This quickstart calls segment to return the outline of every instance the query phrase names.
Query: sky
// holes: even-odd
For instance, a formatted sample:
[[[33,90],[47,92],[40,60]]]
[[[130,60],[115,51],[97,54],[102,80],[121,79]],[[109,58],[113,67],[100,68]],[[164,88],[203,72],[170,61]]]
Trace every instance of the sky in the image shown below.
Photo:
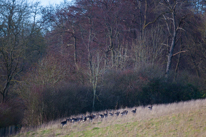
[[[52,5],[59,4],[64,2],[64,0],[30,0],[28,1],[34,2],[39,1],[40,2],[42,6],[49,6],[51,4]],[[73,0],[66,0],[66,2],[70,2]]]

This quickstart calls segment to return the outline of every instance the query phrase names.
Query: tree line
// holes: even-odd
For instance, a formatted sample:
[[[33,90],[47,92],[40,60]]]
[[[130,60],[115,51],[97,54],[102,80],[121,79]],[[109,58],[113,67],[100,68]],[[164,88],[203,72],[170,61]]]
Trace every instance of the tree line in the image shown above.
[[[59,5],[54,6],[42,7],[39,2],[33,3],[29,3],[25,0],[0,0],[0,71],[1,79],[0,86],[1,100],[0,119],[0,127],[12,125],[19,125],[32,126],[41,124],[58,118],[75,114],[106,109],[117,109],[123,107],[128,107],[158,103],[168,103],[205,97],[206,62],[205,29],[205,2],[200,0],[90,0],[76,0],[73,4],[65,2]]]

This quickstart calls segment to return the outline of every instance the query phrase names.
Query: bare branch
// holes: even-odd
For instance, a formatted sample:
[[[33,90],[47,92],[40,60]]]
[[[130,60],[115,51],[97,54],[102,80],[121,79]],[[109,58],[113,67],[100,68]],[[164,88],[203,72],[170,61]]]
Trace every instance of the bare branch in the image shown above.
[[[167,29],[170,35],[171,35],[171,34],[168,23],[167,24],[166,18],[163,14],[163,18],[165,19],[165,24],[166,22]]]
[[[180,51],[172,55],[174,56],[181,53],[187,52],[189,50],[183,50],[185,51]]]
[[[167,47],[171,47],[167,44],[161,43],[161,45],[163,45]]]
[[[176,31],[181,30],[186,31],[186,30],[180,27],[177,27]]]
[[[149,25],[155,22],[163,15],[169,12],[164,12],[162,13],[158,16],[152,21],[148,23],[145,25],[144,25],[143,29],[144,29]]]

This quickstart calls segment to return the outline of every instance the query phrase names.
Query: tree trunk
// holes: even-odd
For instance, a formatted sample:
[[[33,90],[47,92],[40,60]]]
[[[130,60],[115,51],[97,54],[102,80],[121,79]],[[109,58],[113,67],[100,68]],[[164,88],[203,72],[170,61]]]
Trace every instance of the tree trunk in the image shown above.
[[[76,40],[76,36],[72,37],[74,38],[74,62],[77,70],[79,70],[79,68],[77,64],[77,51]]]
[[[96,88],[94,88],[93,91],[93,101],[92,110],[95,111],[95,100],[96,92]]]
[[[174,49],[175,45],[177,32],[176,27],[176,25],[175,18],[176,20],[175,15],[175,9],[172,13],[173,25],[173,32],[171,44],[168,56],[167,64],[165,76],[167,79],[168,77],[171,66],[173,54]]]

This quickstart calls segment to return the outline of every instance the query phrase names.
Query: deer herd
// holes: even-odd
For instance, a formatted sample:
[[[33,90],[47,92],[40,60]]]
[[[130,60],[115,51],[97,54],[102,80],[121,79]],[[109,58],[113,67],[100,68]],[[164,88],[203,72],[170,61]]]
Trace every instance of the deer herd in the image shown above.
[[[118,111],[114,113],[115,112],[111,113],[112,112],[108,113],[107,109],[105,113],[100,113],[94,114],[90,113],[92,114],[86,116],[82,115],[81,117],[75,117],[69,118],[64,121],[61,122],[62,127],[67,124],[67,122],[73,123],[82,121],[83,122],[87,121],[91,121],[96,118],[102,118],[100,119],[107,118],[109,116],[119,116],[119,115],[123,116],[128,114],[128,110],[124,110],[123,112]],[[135,114],[137,109],[136,108],[130,112],[134,113],[132,114]],[[151,111],[152,109],[152,105],[148,107]]]

